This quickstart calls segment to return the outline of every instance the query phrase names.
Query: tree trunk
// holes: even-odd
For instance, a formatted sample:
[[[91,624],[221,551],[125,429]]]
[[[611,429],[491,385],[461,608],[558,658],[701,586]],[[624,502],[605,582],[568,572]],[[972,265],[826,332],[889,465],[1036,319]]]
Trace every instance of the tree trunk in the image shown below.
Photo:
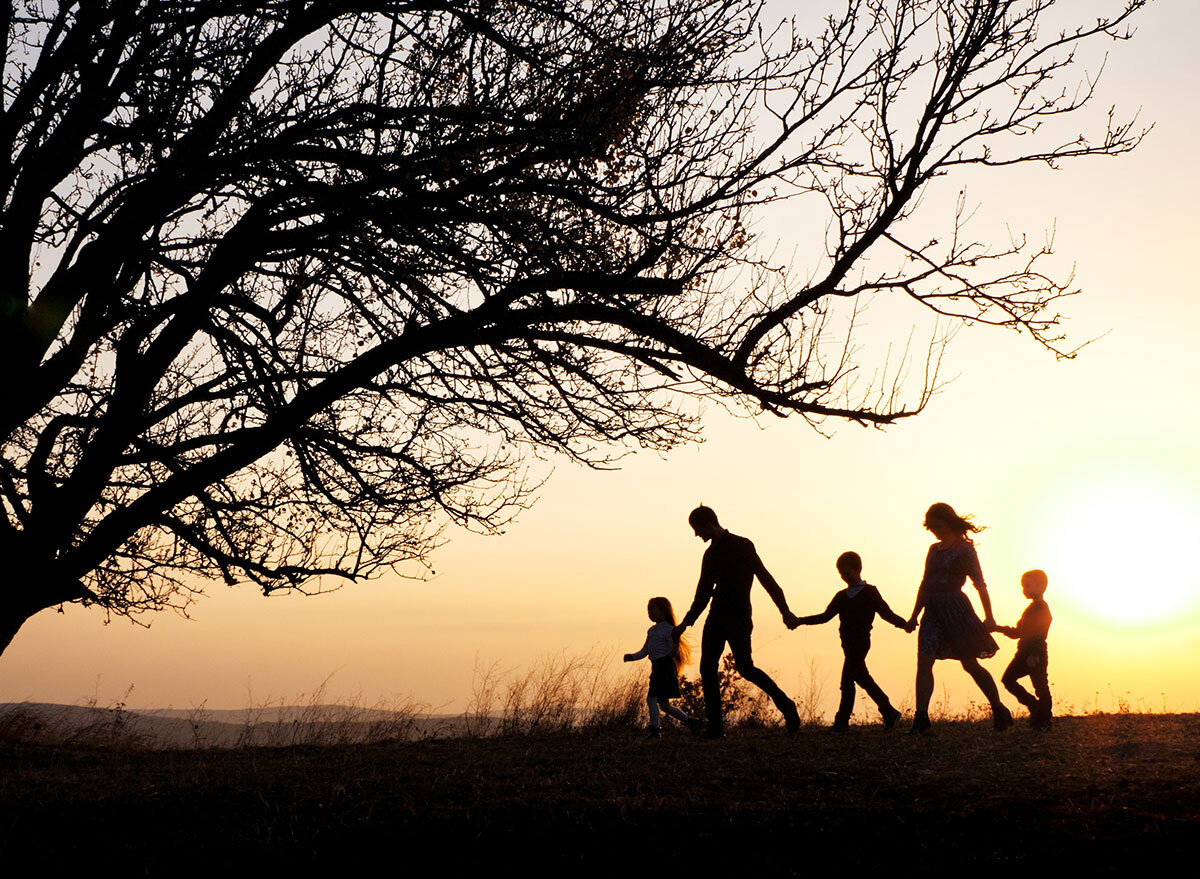
[[[21,627],[36,611],[29,613],[19,609],[10,607],[0,608],[0,655],[1,657]]]
[[[34,562],[13,565],[7,573],[6,582],[0,585],[0,644],[0,657],[27,620],[43,610],[62,604],[76,602],[99,602],[98,597],[77,580],[56,576],[53,563]],[[5,541],[0,547],[0,558],[29,558],[40,559],[44,557],[17,541]]]

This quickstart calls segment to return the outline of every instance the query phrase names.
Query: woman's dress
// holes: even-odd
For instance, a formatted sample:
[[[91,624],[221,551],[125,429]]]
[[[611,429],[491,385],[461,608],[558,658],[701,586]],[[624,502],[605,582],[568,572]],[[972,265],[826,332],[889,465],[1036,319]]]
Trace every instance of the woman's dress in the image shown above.
[[[934,544],[929,548],[920,592],[924,599],[924,609],[918,637],[918,653],[940,659],[980,659],[992,657],[998,650],[998,645],[976,614],[968,598],[961,589],[969,576],[977,589],[985,585],[974,546],[965,539],[948,545]]]

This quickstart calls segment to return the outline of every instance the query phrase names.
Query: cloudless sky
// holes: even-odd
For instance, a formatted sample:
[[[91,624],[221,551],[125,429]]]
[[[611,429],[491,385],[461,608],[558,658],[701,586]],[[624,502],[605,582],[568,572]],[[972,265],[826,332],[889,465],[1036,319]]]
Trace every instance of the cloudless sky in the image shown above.
[[[1059,707],[1115,709],[1121,697],[1152,710],[1200,710],[1200,492],[1199,293],[1195,263],[1200,180],[1195,163],[1200,114],[1195,36],[1200,30],[1200,5],[1189,0],[1158,0],[1139,17],[1134,41],[1112,45],[1101,83],[1100,110],[1113,103],[1156,127],[1133,155],[1066,163],[1061,171],[1029,167],[952,180],[978,208],[972,229],[981,241],[1005,241],[1010,230],[1038,240],[1053,227],[1057,266],[1074,272],[1082,294],[1064,304],[1072,341],[1096,339],[1073,360],[1060,362],[1025,336],[978,326],[959,331],[942,367],[948,382],[923,414],[882,431],[829,422],[827,439],[799,419],[736,419],[714,406],[706,415],[706,442],[666,455],[636,454],[614,472],[588,471],[560,462],[535,505],[498,538],[446,532],[451,541],[432,558],[436,575],[424,583],[388,576],[320,597],[262,596],[252,589],[213,585],[187,620],[163,613],[147,629],[79,607],[44,612],[26,624],[0,662],[0,700],[75,702],[92,696],[137,707],[233,707],[310,692],[328,678],[328,698],[412,698],[445,712],[464,709],[477,666],[526,667],[541,656],[595,653],[622,675],[621,654],[643,643],[646,599],[666,594],[681,615],[691,601],[703,546],[686,526],[686,513],[701,500],[716,509],[726,527],[753,540],[797,613],[817,613],[840,585],[832,563],[847,548],[863,555],[866,576],[900,615],[909,615],[930,537],[921,524],[927,505],[944,500],[989,527],[976,541],[999,621],[1013,623],[1025,605],[1017,581],[1022,570],[1041,566],[1050,578],[1050,678]],[[755,657],[789,691],[805,690],[815,675],[828,718],[836,704],[840,660],[835,623],[787,632],[766,593],[755,587]],[[894,701],[911,705],[916,639],[878,621],[869,665]],[[981,697],[958,665],[937,664],[937,689],[953,709]],[[808,242],[789,241],[787,220],[768,216],[758,233],[804,252]],[[906,337],[909,329],[867,312],[867,332]],[[1002,652],[986,664],[998,678],[1015,643],[999,637]],[[1090,0],[1067,0],[1065,9],[1093,9]]]

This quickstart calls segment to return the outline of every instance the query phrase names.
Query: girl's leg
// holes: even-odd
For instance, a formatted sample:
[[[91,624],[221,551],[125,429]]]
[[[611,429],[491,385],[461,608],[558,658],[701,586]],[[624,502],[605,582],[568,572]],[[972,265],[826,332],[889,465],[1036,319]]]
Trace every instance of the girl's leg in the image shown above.
[[[1011,713],[1002,703],[995,683],[989,672],[980,665],[976,658],[960,660],[963,667],[973,679],[988,700],[992,708],[994,725],[997,730],[1006,729],[1012,725],[1013,721]]]
[[[688,723],[692,718],[680,709],[670,704],[669,698],[660,698],[661,710],[669,716],[682,723]]]
[[[647,696],[647,702],[649,717],[649,726],[654,729],[658,729],[660,725],[659,702],[656,696]]]
[[[916,712],[918,716],[927,716],[929,704],[932,696],[934,685],[933,665],[935,660],[933,656],[918,654],[917,661],[917,670],[915,686],[916,694]]]
[[[928,732],[931,726],[928,716],[928,708],[932,695],[934,683],[933,671],[934,657],[918,653],[917,662],[916,687],[916,703],[914,719],[908,734],[922,734]]]
[[[988,700],[994,711],[1000,703],[999,693],[994,680],[986,669],[982,667],[976,658],[960,660],[963,668],[972,678]]]

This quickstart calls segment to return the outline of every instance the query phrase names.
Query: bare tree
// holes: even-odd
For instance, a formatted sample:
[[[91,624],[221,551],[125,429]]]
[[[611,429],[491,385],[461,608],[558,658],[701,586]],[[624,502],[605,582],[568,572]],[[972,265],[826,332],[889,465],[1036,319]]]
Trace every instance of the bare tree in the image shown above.
[[[0,358],[6,383],[1,414],[0,649],[31,614],[64,602],[89,602],[121,615],[187,605],[206,577],[309,590],[425,559],[447,520],[494,529],[528,500],[527,454],[560,453],[595,465],[636,446],[665,449],[696,436],[695,398],[713,396],[753,409],[882,424],[921,410],[930,382],[905,397],[853,389],[848,344],[830,346],[823,319],[842,299],[891,292],[950,317],[1020,328],[1047,346],[1057,345],[1055,301],[1069,290],[1038,270],[1039,249],[972,242],[956,222],[934,241],[911,239],[911,220],[927,183],[962,166],[991,167],[1125,152],[1142,136],[1114,117],[1094,136],[1055,141],[1044,124],[1087,105],[1095,82],[1073,71],[1075,47],[1093,38],[1122,38],[1139,1],[1061,32],[1044,26],[1054,0],[851,0],[811,39],[789,23],[767,28],[757,0],[63,0],[4,4],[3,138],[12,157],[2,176]],[[819,271],[802,284],[757,255],[747,229],[754,208],[789,196],[828,217]]]

